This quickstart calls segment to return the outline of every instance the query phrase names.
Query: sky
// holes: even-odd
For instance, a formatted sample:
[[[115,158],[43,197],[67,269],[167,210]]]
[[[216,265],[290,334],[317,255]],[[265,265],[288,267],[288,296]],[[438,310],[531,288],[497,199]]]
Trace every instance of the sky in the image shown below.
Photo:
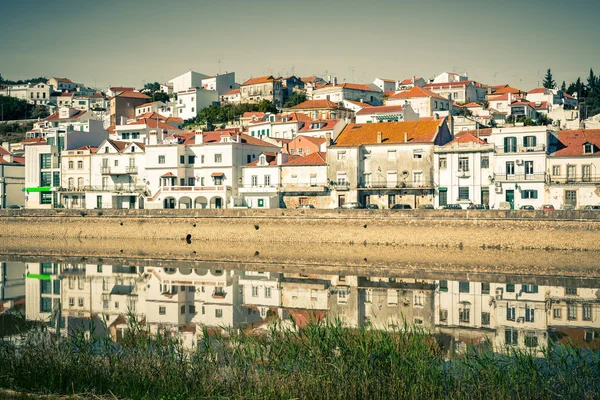
[[[3,33],[0,42],[0,74],[6,79],[16,80],[42,76],[66,77],[76,82],[103,89],[109,86],[142,86],[146,82],[164,82],[190,70],[210,75],[235,71],[238,83],[261,75],[336,76],[339,82],[368,83],[377,78],[402,79],[414,76],[430,79],[442,72],[468,73],[470,79],[489,85],[508,83],[523,90],[529,90],[540,85],[547,68],[551,68],[558,85],[588,76],[590,67],[600,73],[599,26],[600,0],[409,0],[295,0],[110,0],[94,1],[0,0],[0,24]]]

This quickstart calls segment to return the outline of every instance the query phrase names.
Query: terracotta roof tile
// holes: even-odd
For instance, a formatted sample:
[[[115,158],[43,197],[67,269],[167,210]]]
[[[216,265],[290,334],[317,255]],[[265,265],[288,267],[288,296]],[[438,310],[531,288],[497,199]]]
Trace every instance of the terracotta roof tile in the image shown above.
[[[302,102],[291,108],[292,109],[341,109],[344,108],[335,103],[329,100],[309,100]]]
[[[87,111],[83,110],[79,110],[71,108],[69,109],[77,111],[73,116],[66,118],[61,119],[63,120],[76,119],[84,115]],[[40,121],[60,120],[59,115],[59,110],[48,117],[45,118]]]
[[[504,94],[509,93],[513,94],[518,93],[525,93],[519,89],[512,87],[508,86],[503,87],[499,89],[495,92],[492,94]]]
[[[326,153],[322,152],[315,152],[303,157],[289,157],[287,162],[282,164],[282,166],[299,166],[320,165],[327,165],[326,158]]]
[[[228,92],[224,94],[225,96],[229,95],[233,95],[238,94],[240,93],[240,89],[238,87],[237,89],[233,89]]]
[[[600,129],[586,129],[582,130],[564,130],[558,132],[558,138],[559,142],[557,150],[550,156],[563,157],[576,157],[574,156],[596,157],[600,157]],[[593,146],[593,150],[592,154],[584,154],[584,143],[591,143]]]
[[[445,145],[446,146],[452,146],[453,144],[460,143],[458,144],[466,143],[470,143],[487,144],[487,142],[481,139],[479,139],[471,133],[469,132],[470,133],[465,133],[459,136],[455,137],[455,139]]]
[[[136,109],[138,108],[147,107],[157,103],[159,103],[159,101],[155,101],[151,102],[145,103],[141,105],[135,107]]]
[[[340,123],[340,120],[313,120],[305,123],[303,127],[300,130],[300,132],[321,131],[334,129],[335,126],[339,123]],[[317,129],[313,129],[312,126],[313,123],[320,123],[320,126],[323,122],[325,124]]]
[[[430,97],[444,100],[448,100],[444,98],[428,89],[423,88],[416,86],[408,90],[397,93],[389,97],[389,99],[404,99],[417,98]]]
[[[527,93],[529,94],[541,94],[545,93],[548,89],[544,88],[535,88],[537,89],[532,89],[532,90]]]
[[[348,124],[338,137],[334,146],[356,146],[368,144],[377,144],[378,131],[382,133],[382,144],[398,144],[405,143],[405,132],[408,137],[408,142],[413,143],[433,143],[438,133],[438,128],[444,123],[444,119],[438,120],[427,120],[395,122],[382,122],[375,124]]]
[[[475,136],[479,135],[479,137],[486,137],[491,136],[492,132],[492,128],[480,128],[478,133],[477,130],[464,130],[460,131],[455,134],[455,138],[462,137],[460,136],[466,135],[470,135]]]
[[[364,108],[357,112],[356,115],[364,115],[379,114],[395,112],[399,112],[403,111],[403,106],[399,105],[394,105],[390,106],[376,106]]]
[[[404,85],[413,84],[413,78],[407,78],[400,82],[400,85]],[[416,77],[415,76],[414,81],[417,81],[421,79]]]
[[[358,101],[350,100],[344,100],[359,107],[365,108],[370,107],[372,107],[373,106],[367,103]]]
[[[252,78],[243,83],[241,86],[245,86],[258,84],[267,83],[275,81],[275,77],[268,75],[270,76],[265,76],[254,78]]]
[[[121,93],[114,97],[131,98],[146,99],[150,99],[151,97],[144,94],[140,92],[130,91],[126,91],[122,93]]]
[[[151,118],[142,118],[128,124],[127,125],[127,126],[136,125],[140,125],[144,124],[151,128],[170,130],[179,130],[179,129],[171,125],[167,124],[162,121]]]

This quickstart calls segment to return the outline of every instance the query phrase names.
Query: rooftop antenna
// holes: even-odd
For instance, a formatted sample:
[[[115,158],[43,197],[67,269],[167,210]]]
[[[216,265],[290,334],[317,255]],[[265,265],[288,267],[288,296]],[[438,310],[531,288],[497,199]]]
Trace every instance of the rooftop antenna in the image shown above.
[[[219,57],[218,62],[218,74],[222,73],[221,72],[221,60]]]
[[[351,71],[351,76],[353,82],[354,80],[354,72],[355,70],[353,66],[350,67]]]

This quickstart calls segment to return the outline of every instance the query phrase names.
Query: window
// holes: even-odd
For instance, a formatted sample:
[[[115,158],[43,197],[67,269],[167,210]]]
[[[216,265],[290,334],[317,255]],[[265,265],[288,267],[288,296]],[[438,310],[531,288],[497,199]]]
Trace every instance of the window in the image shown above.
[[[271,288],[269,287],[265,287],[265,292],[264,290],[265,294],[264,297],[267,298],[271,298]]]
[[[306,148],[305,149],[305,155],[309,155],[310,153],[310,148],[308,147]]]
[[[413,171],[413,183],[416,185],[423,185],[424,182],[423,177],[423,171]]]
[[[490,313],[488,312],[482,312],[481,317],[481,324],[484,325],[490,325]]]
[[[481,293],[484,294],[489,294],[490,292],[490,283],[486,282],[482,282],[481,285]]]
[[[52,182],[52,176],[51,172],[41,172],[40,177],[40,186],[42,186],[46,187],[47,186],[51,186]]]
[[[74,298],[72,297],[70,297],[69,300],[69,306],[72,307],[74,306],[75,302]]]
[[[440,157],[439,162],[439,169],[446,169],[447,167],[447,158],[445,157]]]
[[[459,191],[458,192],[459,194],[458,199],[461,200],[469,200],[469,190],[470,192],[469,187],[459,187]]]
[[[42,192],[40,198],[41,205],[42,204],[52,204],[52,193],[50,192]]]
[[[577,295],[577,288],[575,287],[565,287],[565,295]]]
[[[69,161],[68,164],[68,168],[70,169],[74,169],[74,163],[73,161]]]
[[[84,305],[84,299],[82,298],[78,298],[78,305],[79,307],[83,307]]]
[[[515,285],[513,284],[506,284],[506,292],[515,292]]]
[[[195,178],[193,177],[188,177],[188,186],[195,186]]]
[[[525,321],[528,322],[535,322],[535,308],[529,307],[531,306],[526,305],[525,308]]]
[[[461,282],[463,281],[459,282],[459,292],[462,293],[469,293],[470,291],[470,284],[467,280],[467,282]]]
[[[69,190],[73,190],[74,188],[74,178],[68,178],[68,188]]]
[[[221,163],[222,161],[222,154],[215,154],[214,157],[214,162],[217,163]]]
[[[533,161],[525,161],[524,166],[526,176],[527,175],[533,175],[534,172],[533,167]]]
[[[49,154],[41,154],[40,157],[40,164],[42,169],[46,169],[51,168],[51,155]]]
[[[524,339],[524,343],[526,347],[530,347],[534,348],[538,346],[538,339],[534,332],[529,332],[525,335]]]
[[[195,164],[195,157],[194,155],[190,155],[189,157],[188,155],[188,164]]]
[[[559,176],[560,176],[561,170],[561,166],[557,165],[554,165],[552,168],[552,175]]]
[[[252,289],[252,297],[258,297],[258,292],[259,288],[257,286],[253,286]]]
[[[521,291],[524,293],[538,293],[538,286],[534,284],[523,284],[521,287]]]
[[[567,168],[567,180],[574,180],[576,175],[576,166],[574,165],[568,165]]]
[[[258,186],[258,177],[257,175],[253,175],[251,176],[252,186],[254,187]]]
[[[185,157],[184,155],[180,155],[180,164],[185,164]]]
[[[387,155],[387,160],[390,161],[395,161],[396,159],[396,150],[388,150]]]
[[[44,280],[42,281],[41,282],[41,294],[51,294],[52,292],[52,282],[48,280]]]
[[[459,322],[464,323],[469,323],[470,321],[470,310],[468,306],[466,305],[462,305],[459,309]]]
[[[556,319],[560,319],[562,318],[561,313],[562,312],[561,308],[554,308],[553,311],[553,318]]]
[[[201,155],[200,158],[201,163],[203,164],[204,162],[204,155]]]
[[[337,154],[337,159],[338,161],[342,161],[346,160],[346,151],[338,151]],[[297,153],[300,154],[300,153],[301,152]]]
[[[516,315],[516,310],[515,306],[511,306],[507,305],[506,314],[506,320],[509,321],[515,321]]]
[[[591,321],[592,319],[592,308],[591,304],[583,304],[582,307],[582,319],[585,321]]]
[[[509,176],[514,176],[515,172],[515,163],[512,161],[508,162],[506,162],[506,175]]]
[[[464,172],[469,171],[469,158],[467,157],[459,157],[459,170],[466,171]]]
[[[301,147],[297,149],[297,154],[300,156],[302,156],[303,150]],[[345,156],[345,151],[344,154]]]
[[[58,172],[53,172],[53,182],[52,186],[56,187],[60,187],[60,173]]]
[[[270,187],[270,182],[271,176],[269,175],[265,175],[264,178],[264,185],[268,187],[269,185]]]
[[[189,314],[196,314],[196,310],[194,305],[190,305],[189,304],[188,309]]]
[[[448,310],[444,309],[440,309],[439,314],[439,318],[440,322],[447,322],[448,318]]]
[[[118,165],[118,160],[114,160],[114,166],[117,167]]]
[[[591,179],[591,166],[589,165],[582,165],[582,181],[587,182],[589,182]]]
[[[166,307],[164,306],[159,306],[159,315],[166,315]]]
[[[165,164],[165,156],[163,155],[159,155],[158,158],[158,163],[161,164]]]
[[[218,318],[222,318],[223,313],[222,309],[215,309],[215,317]]]
[[[523,139],[523,146],[526,147],[535,147],[536,145],[536,137],[534,136],[525,136]]]
[[[576,305],[572,304],[568,304],[567,307],[568,320],[576,320],[577,318],[577,310]]]
[[[413,153],[413,159],[421,159],[423,158],[423,154],[422,151],[418,150],[414,150]]]
[[[424,302],[424,293],[422,292],[415,292],[413,297],[414,306],[423,306]]]
[[[77,168],[79,169],[83,169],[83,161],[78,161],[77,164]]]
[[[442,292],[447,292],[448,290],[448,281],[446,280],[440,280],[439,283],[439,290]]]
[[[487,168],[489,168],[489,156],[482,156],[481,159],[481,167],[482,169]]]
[[[185,315],[185,311],[186,309],[185,305],[182,305],[180,308],[180,313],[181,315]]]
[[[103,299],[103,309],[107,310],[109,307],[109,300],[105,299],[104,301]]]
[[[521,194],[522,199],[537,199],[538,197],[538,191],[536,190],[523,190],[522,189]]]
[[[585,143],[584,146],[584,154],[592,154],[593,152],[593,144],[589,143]]]
[[[507,153],[513,153],[517,151],[517,142],[516,137],[505,137],[504,140],[504,152]]]
[[[593,342],[597,337],[599,335],[595,332],[591,331],[585,331],[584,334],[584,340],[589,343]]]

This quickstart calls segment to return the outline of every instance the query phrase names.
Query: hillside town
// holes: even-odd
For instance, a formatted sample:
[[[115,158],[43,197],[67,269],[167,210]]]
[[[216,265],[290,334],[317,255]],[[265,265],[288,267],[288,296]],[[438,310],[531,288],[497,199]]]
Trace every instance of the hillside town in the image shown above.
[[[238,83],[234,72],[211,75],[190,71],[162,83],[147,84],[142,88],[113,86],[101,91],[65,78],[52,77],[45,82],[5,84],[0,87],[0,98],[14,98],[48,109],[49,116],[31,120],[33,125],[20,142],[3,142],[0,151],[0,208],[138,209],[303,208],[333,209],[338,208],[405,209],[428,208],[475,209],[600,209],[600,114],[589,116],[579,99],[553,83],[527,90],[506,84],[492,86],[469,79],[467,74],[444,72],[428,80],[416,75],[399,79],[376,78],[369,84],[340,82],[335,76],[260,76]]]

